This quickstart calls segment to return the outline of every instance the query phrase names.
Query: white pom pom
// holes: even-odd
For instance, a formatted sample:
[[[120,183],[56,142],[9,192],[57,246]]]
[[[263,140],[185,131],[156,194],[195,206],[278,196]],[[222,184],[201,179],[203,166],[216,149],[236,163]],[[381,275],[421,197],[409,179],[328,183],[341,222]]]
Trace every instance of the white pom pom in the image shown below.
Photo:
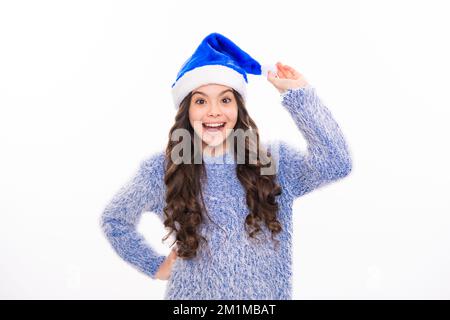
[[[275,64],[264,64],[266,65],[261,65],[261,75],[265,76],[266,77],[268,76],[268,72],[269,70],[276,74],[277,72],[277,68]]]

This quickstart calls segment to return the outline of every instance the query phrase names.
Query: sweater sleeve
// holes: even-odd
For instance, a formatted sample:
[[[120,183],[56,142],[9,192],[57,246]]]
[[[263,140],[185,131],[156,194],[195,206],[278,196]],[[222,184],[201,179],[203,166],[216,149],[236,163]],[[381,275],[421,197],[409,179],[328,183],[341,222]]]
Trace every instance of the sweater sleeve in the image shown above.
[[[278,173],[281,186],[294,198],[299,197],[316,189],[346,176],[351,172],[352,164],[350,152],[341,130],[328,109],[318,96],[315,88],[310,85],[301,88],[289,89],[280,95],[282,105],[288,111],[307,143],[307,153],[283,141],[279,142],[279,166]]]
[[[107,205],[102,214],[100,220],[102,229],[106,237],[118,255],[133,266],[153,279],[158,269],[165,259],[165,256],[157,253],[146,241],[142,234],[136,231],[136,227],[143,211],[153,211],[159,209],[163,200],[162,185],[162,166],[161,155],[156,154],[142,162],[132,178],[113,197]]]

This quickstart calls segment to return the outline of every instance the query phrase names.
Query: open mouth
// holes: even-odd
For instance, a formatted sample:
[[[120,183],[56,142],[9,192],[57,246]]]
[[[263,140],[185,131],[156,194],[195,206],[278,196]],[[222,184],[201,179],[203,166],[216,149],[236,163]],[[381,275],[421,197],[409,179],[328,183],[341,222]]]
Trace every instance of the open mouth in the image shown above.
[[[214,123],[203,123],[202,125],[205,130],[209,132],[215,132],[223,130],[223,129],[225,126],[226,122],[218,122]]]

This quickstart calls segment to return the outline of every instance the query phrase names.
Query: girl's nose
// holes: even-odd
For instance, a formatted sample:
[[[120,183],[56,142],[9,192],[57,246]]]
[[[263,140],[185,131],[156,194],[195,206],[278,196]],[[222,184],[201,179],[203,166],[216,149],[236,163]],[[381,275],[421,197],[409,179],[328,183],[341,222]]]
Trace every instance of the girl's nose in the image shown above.
[[[208,114],[212,116],[215,115],[220,115],[221,112],[219,107],[218,104],[214,103],[212,103],[210,109],[208,113],[210,113]]]

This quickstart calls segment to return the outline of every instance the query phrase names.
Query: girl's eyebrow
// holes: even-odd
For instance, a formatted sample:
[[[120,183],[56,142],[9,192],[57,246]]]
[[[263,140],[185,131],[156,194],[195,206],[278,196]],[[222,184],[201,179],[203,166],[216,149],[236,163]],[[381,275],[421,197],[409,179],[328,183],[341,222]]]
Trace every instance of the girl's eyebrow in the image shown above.
[[[208,95],[200,91],[195,91],[191,94],[193,95],[197,93],[205,96],[209,96]],[[225,93],[229,91],[229,92],[233,92],[232,91],[231,89],[227,89],[223,91],[218,95],[223,95]]]

